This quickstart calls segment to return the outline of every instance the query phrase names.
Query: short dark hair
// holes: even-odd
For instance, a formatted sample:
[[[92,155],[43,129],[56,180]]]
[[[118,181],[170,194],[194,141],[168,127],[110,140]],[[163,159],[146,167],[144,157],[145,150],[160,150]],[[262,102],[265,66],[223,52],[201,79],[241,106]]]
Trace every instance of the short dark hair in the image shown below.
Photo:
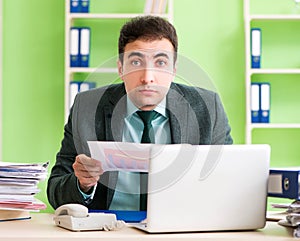
[[[124,50],[126,45],[138,39],[149,41],[156,40],[164,38],[168,39],[174,47],[174,63],[177,57],[178,44],[178,40],[176,30],[172,24],[163,18],[156,16],[148,15],[146,16],[139,16],[131,19],[129,22],[125,23],[121,29],[120,33],[118,46],[119,50],[119,58],[122,63],[123,61],[123,56]]]

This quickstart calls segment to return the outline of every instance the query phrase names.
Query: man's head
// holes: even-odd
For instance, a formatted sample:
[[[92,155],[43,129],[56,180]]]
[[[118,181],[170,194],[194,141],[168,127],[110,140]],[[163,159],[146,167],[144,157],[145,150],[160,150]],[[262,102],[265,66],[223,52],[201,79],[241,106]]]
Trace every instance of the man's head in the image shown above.
[[[118,68],[120,77],[124,82],[126,91],[130,99],[139,109],[146,110],[152,110],[161,102],[166,95],[175,76],[175,64],[177,56],[177,37],[175,29],[170,23],[162,18],[153,16],[147,16],[143,17],[138,17],[125,24],[121,30],[119,41],[119,55]]]
[[[125,48],[127,44],[135,41],[136,40],[151,41],[156,40],[160,40],[164,38],[170,41],[173,46],[174,50],[174,61],[176,61],[178,48],[178,40],[176,30],[173,25],[166,20],[160,17],[154,16],[148,15],[150,16],[145,16],[133,18],[122,27],[120,33],[118,46],[119,52],[119,58],[122,63],[123,61],[123,53],[125,52]]]

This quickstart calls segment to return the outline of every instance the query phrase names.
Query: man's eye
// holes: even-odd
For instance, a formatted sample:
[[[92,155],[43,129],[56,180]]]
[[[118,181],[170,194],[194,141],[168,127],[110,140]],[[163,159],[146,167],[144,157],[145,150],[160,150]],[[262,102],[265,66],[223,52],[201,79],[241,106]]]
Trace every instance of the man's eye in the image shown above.
[[[167,62],[162,60],[160,60],[156,62],[157,66],[161,67],[165,67],[167,64]]]
[[[141,62],[137,60],[134,60],[130,63],[134,66],[140,66],[141,64]]]

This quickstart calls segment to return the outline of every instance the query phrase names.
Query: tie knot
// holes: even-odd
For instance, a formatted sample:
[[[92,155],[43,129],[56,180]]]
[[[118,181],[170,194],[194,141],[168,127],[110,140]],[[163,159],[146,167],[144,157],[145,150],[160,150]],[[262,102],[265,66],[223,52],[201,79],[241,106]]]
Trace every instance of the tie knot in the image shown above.
[[[152,120],[156,119],[160,114],[158,112],[151,110],[153,111],[137,111],[137,113],[142,120],[144,124],[144,125],[148,125],[151,124]]]

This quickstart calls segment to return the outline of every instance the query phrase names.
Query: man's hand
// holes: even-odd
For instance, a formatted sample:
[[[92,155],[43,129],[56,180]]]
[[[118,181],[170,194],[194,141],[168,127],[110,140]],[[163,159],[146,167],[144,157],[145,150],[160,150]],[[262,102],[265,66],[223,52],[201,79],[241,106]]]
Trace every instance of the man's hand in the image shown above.
[[[80,188],[83,192],[87,192],[89,191],[91,187],[95,186],[100,177],[101,174],[103,174],[103,170],[102,167],[101,162],[91,158],[83,154],[79,154],[81,155],[76,156],[75,162],[74,162],[72,166],[73,166],[75,176],[77,177],[79,182]]]

